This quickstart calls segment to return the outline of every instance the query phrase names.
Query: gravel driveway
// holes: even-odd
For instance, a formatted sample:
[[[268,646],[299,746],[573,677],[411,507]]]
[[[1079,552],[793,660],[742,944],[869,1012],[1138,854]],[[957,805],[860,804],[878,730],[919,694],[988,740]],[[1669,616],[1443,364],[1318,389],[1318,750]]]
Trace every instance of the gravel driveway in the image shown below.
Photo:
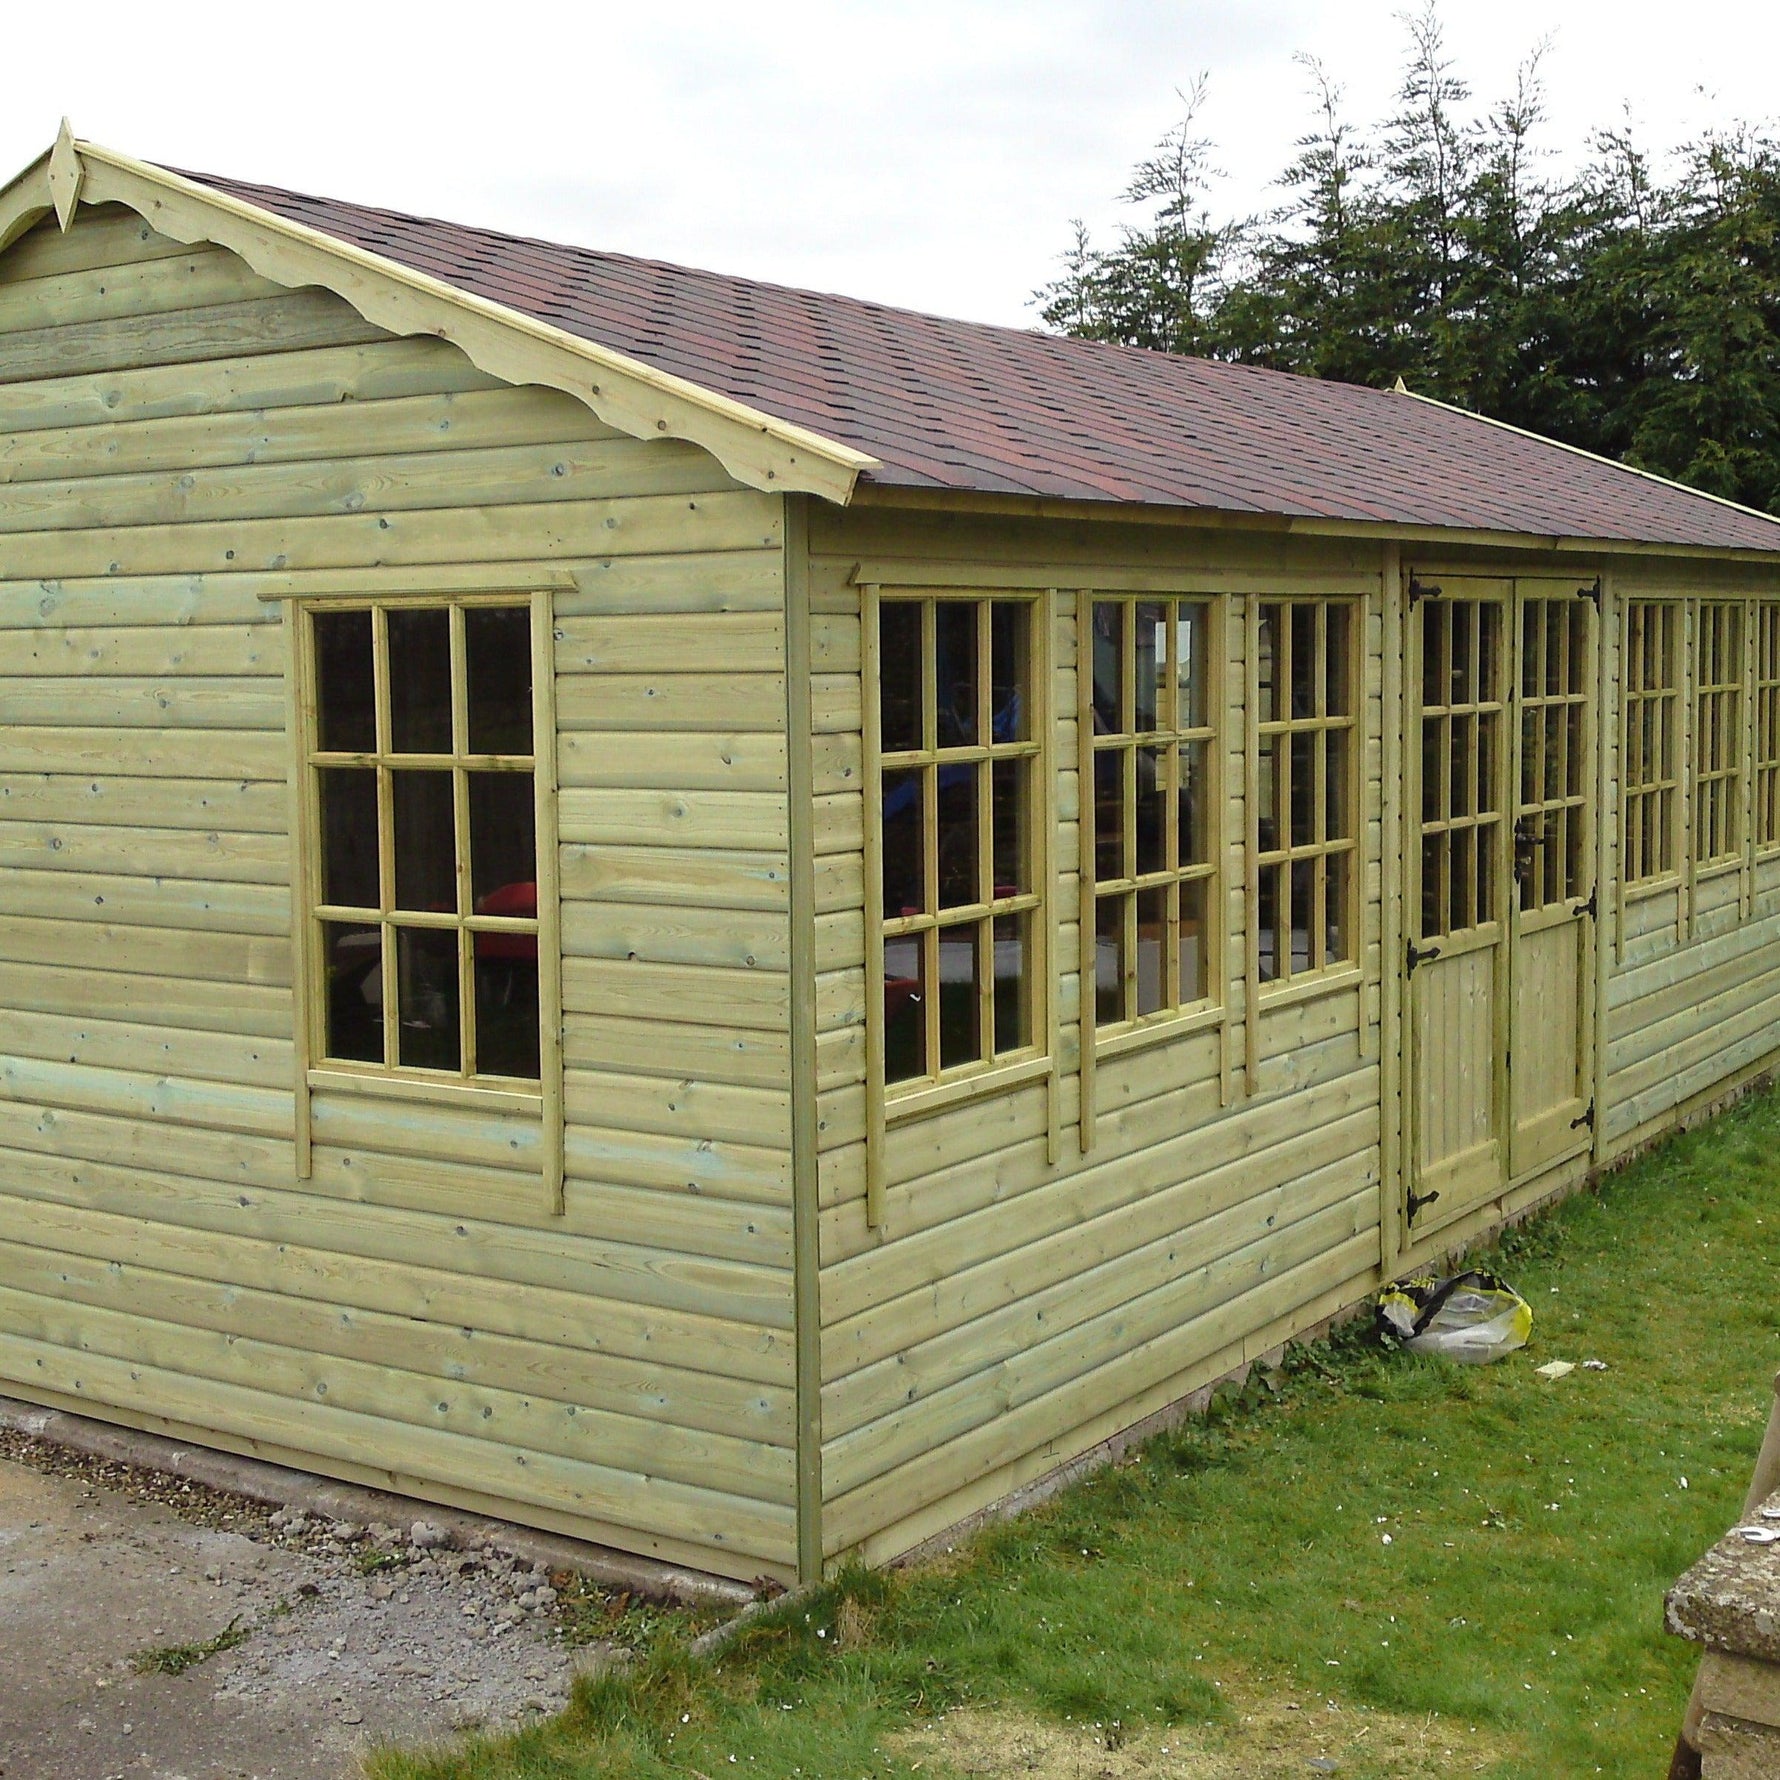
[[[348,1780],[372,1741],[431,1741],[473,1724],[513,1724],[565,1703],[577,1655],[559,1636],[551,1576],[490,1546],[459,1551],[437,1525],[357,1526],[280,1510],[175,1478],[147,1476],[3,1432],[0,1454],[0,1777],[26,1780]]]

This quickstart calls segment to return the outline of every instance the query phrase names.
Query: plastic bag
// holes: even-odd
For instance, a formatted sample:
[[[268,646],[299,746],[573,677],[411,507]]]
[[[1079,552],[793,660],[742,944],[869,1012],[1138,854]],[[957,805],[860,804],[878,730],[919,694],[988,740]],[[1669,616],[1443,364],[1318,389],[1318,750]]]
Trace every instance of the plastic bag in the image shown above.
[[[1534,1318],[1530,1305],[1495,1275],[1479,1271],[1469,1271],[1439,1281],[1427,1276],[1397,1283],[1380,1295],[1377,1311],[1380,1327],[1395,1337],[1408,1352],[1442,1354],[1461,1363],[1487,1364],[1526,1344]]]

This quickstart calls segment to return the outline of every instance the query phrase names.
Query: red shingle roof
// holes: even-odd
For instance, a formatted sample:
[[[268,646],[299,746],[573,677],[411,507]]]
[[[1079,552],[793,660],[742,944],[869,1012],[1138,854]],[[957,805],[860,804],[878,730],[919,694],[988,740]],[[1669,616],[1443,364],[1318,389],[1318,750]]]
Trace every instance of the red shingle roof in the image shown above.
[[[879,458],[866,480],[896,486],[1192,507],[1229,512],[1721,548],[1780,550],[1780,523],[1484,420],[1397,394],[1270,371],[959,321],[610,253],[570,247],[191,173],[188,178]]]

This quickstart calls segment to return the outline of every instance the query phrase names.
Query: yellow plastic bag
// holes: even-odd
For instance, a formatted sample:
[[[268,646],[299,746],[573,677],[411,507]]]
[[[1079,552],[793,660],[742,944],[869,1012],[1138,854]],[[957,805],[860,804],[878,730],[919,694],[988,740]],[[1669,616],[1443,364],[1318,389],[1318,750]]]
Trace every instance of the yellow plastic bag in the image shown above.
[[[1510,1287],[1493,1274],[1473,1270],[1441,1280],[1426,1276],[1397,1283],[1380,1295],[1376,1310],[1381,1329],[1409,1352],[1442,1354],[1464,1364],[1490,1363],[1527,1344],[1533,1323],[1532,1307]]]

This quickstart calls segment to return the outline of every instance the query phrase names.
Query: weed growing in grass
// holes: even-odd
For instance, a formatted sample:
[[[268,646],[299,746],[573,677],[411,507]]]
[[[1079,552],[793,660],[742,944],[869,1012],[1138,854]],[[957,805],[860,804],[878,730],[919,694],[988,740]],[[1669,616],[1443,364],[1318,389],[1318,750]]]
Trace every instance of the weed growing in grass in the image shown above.
[[[1662,1631],[1663,1592],[1735,1516],[1758,1447],[1780,1345],[1774,1234],[1780,1234],[1780,1095],[1769,1094],[1676,1141],[1471,1258],[1515,1281],[1537,1311],[1531,1348],[1482,1370],[1380,1349],[1362,1324],[1288,1353],[1278,1371],[1217,1395],[1210,1410],[1029,1514],[991,1527],[944,1561],[888,1575],[854,1570],[761,1616],[711,1668],[685,1656],[685,1627],[664,1616],[633,1642],[635,1662],[579,1689],[570,1711],[552,1724],[439,1756],[379,1755],[376,1780],[551,1780],[600,1775],[879,1776],[952,1761],[976,1774],[1170,1771],[1159,1752],[1191,1745],[1204,1774],[1283,1774],[1338,1748],[1345,1777],[1442,1772],[1446,1750],[1463,1750],[1462,1772],[1561,1777],[1659,1771],[1680,1720],[1695,1653]],[[1599,1359],[1609,1368],[1545,1381],[1533,1369],[1548,1358]]]

